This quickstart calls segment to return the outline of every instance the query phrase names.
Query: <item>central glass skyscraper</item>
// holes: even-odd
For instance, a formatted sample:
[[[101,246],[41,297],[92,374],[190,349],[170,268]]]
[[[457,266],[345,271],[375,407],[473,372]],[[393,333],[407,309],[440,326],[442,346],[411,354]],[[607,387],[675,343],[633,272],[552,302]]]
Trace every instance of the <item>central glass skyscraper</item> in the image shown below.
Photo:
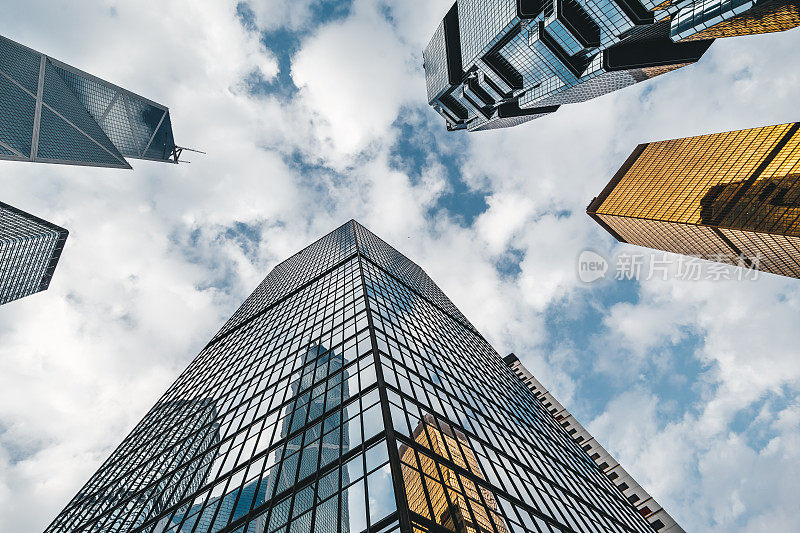
[[[46,530],[50,532],[99,531],[260,533],[465,532],[645,532],[654,530],[420,267],[352,220],[275,267],[80,492]]]

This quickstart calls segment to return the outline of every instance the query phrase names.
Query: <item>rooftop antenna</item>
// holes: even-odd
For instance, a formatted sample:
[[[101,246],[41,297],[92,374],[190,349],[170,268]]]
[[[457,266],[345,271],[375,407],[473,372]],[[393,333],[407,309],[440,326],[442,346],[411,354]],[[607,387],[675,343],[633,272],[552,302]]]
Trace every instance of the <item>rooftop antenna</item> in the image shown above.
[[[183,151],[187,151],[206,155],[206,152],[190,148],[182,147],[175,145],[171,153],[170,156],[174,163],[191,163],[188,161],[183,160],[183,161],[179,160],[180,157]]]

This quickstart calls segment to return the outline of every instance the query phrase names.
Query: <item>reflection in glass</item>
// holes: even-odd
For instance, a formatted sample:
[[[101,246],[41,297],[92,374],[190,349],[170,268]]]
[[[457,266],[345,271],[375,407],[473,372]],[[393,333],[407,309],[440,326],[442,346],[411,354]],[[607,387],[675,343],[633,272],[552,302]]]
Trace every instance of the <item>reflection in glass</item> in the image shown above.
[[[465,435],[443,422],[438,428],[434,416],[426,414],[412,433],[413,440],[434,455],[418,452],[419,467],[416,462],[414,449],[404,445],[399,448],[406,493],[411,511],[432,520],[456,533],[493,532],[492,521],[499,533],[508,532],[499,514],[496,502],[490,492],[478,486],[468,478],[439,462],[440,458],[451,461],[479,479],[483,479],[478,463]]]
[[[155,459],[156,467],[144,468],[142,475],[131,480],[120,480],[101,491],[90,494],[80,504],[86,508],[109,507],[117,506],[105,523],[104,530],[111,533],[128,531],[143,524],[147,518],[158,515],[165,509],[177,503],[183,494],[193,492],[205,483],[213,462],[208,455],[194,459],[219,442],[219,427],[215,403],[212,399],[171,401],[155,407],[143,427],[138,428],[141,435],[160,435],[153,444],[152,454],[140,462],[144,464],[146,459]]]
[[[257,290],[166,393],[165,398],[128,437],[47,530],[53,533],[141,530],[150,533],[363,533],[398,533],[398,519],[418,531],[464,531],[504,533],[511,531],[578,531],[590,519],[590,530],[645,533],[653,529],[614,485],[604,477],[548,411],[534,405],[529,393],[489,344],[454,311],[423,272],[392,259],[397,253],[352,221],[289,260]],[[119,501],[87,500],[90,494],[112,495],[115,487],[127,489],[147,484]],[[215,401],[164,409],[173,400],[186,398],[186,390]],[[362,255],[348,255],[338,243],[351,243]],[[398,432],[386,430],[387,415]],[[198,447],[198,452],[181,451],[181,447]]]
[[[336,460],[350,449],[349,424],[346,420],[341,427],[337,423],[341,415],[340,406],[350,398],[348,371],[341,372],[344,366],[342,354],[326,349],[321,345],[312,345],[304,356],[300,375],[291,385],[294,399],[286,406],[284,422],[281,431],[282,439],[292,435],[281,449],[275,452],[276,461],[280,461],[280,453],[284,453],[280,468],[274,468],[264,489],[267,495],[278,495],[293,488],[297,483],[316,474],[318,468]],[[293,507],[293,527],[298,531],[312,531],[312,513],[301,514],[313,506],[315,495],[312,487],[295,495]],[[317,508],[314,531],[335,532],[339,518],[336,506],[330,501],[328,505]],[[329,494],[338,491],[338,480],[334,475],[321,478],[317,488],[320,495]],[[276,507],[269,526],[288,522],[288,509],[283,513]],[[342,510],[346,514],[348,499],[347,494],[342,494]],[[321,420],[304,431],[299,431],[311,420]],[[324,414],[336,408],[336,412],[327,419],[322,418]],[[332,524],[332,529],[326,529],[325,524]],[[327,431],[329,427],[336,425],[335,429]]]
[[[800,235],[800,228],[797,223],[800,212],[800,173],[783,178],[761,179],[753,182],[739,181],[712,186],[700,201],[701,209],[701,223],[706,224],[753,231],[766,231],[774,233]]]

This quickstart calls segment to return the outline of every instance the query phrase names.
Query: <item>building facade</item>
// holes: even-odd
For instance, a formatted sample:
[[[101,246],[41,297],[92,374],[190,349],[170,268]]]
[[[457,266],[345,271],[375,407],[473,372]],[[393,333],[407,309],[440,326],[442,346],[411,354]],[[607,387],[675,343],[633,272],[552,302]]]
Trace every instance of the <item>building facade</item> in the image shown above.
[[[686,533],[677,523],[632,477],[618,462],[532,374],[513,353],[503,358],[506,362],[544,407],[567,431],[575,441],[598,466],[649,523],[658,533]]]
[[[740,1],[644,0],[458,0],[444,17],[423,54],[429,104],[445,119],[448,129],[476,131],[514,126],[555,112],[560,105],[582,102],[697,62],[716,38],[787,30],[800,25],[800,4],[795,0]]]
[[[125,158],[132,158],[177,163],[181,150],[174,142],[169,110],[165,107],[6,38],[0,35],[0,159],[131,169]]]
[[[47,529],[48,533],[110,531],[120,519],[137,524],[133,532],[255,533],[292,532],[356,533],[433,532],[653,532],[645,519],[552,416],[422,269],[356,222],[352,220],[275,267],[169,389],[157,405],[178,401],[213,401],[214,414],[195,424],[189,436],[216,434],[190,453],[169,451],[188,449],[173,433],[187,424],[156,417],[156,406]],[[105,505],[85,505],[86,501],[107,502],[106,494],[117,487],[130,487],[125,496]],[[163,505],[133,505],[144,497]]]
[[[601,193],[587,208],[587,213],[619,241],[800,279],[800,123],[785,124],[639,145]]]
[[[215,401],[209,398],[186,400],[182,399],[159,402],[116,453],[126,455],[128,463],[124,466],[137,474],[127,479],[114,478],[119,466],[111,459],[102,467],[105,477],[97,477],[80,491],[70,511],[72,521],[80,521],[100,509],[108,512],[98,530],[107,533],[127,533],[141,528],[147,516],[161,516],[155,527],[162,530],[170,524],[164,515],[165,510],[178,503],[177,495],[196,490],[207,477],[213,465],[210,457],[204,456],[194,460],[205,450],[219,443],[219,426]],[[155,434],[159,438],[151,439]]]
[[[48,289],[68,235],[67,230],[0,201],[0,305]]]

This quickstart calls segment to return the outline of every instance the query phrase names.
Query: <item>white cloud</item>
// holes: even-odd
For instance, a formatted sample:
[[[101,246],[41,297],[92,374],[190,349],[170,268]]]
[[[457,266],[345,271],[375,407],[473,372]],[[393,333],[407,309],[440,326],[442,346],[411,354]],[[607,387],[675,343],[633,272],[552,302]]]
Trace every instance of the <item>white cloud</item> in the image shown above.
[[[396,118],[401,105],[413,102],[424,88],[419,73],[421,65],[414,65],[405,46],[399,42],[394,29],[376,4],[369,0],[356,0],[352,8],[353,14],[345,20],[324,26],[304,43],[292,62],[292,80],[300,88],[301,100],[312,115],[315,132],[331,154],[353,154],[365,149],[375,138],[383,135]]]

